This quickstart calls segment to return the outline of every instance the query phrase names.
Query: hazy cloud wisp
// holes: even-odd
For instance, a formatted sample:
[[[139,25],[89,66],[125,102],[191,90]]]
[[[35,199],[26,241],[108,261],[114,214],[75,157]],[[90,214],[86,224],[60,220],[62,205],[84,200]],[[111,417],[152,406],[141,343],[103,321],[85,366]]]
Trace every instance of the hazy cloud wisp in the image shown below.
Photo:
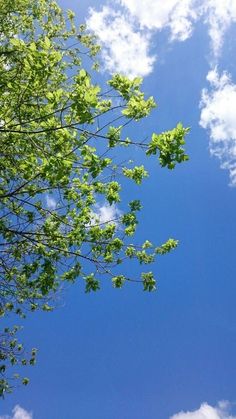
[[[200,13],[203,17],[205,22],[209,27],[208,31],[211,43],[211,48],[213,57],[217,60],[221,52],[224,41],[224,37],[226,32],[229,28],[231,24],[236,22],[236,4],[235,0],[203,0],[201,7],[201,13]]]
[[[93,217],[91,221],[91,225],[100,224],[100,225],[112,223],[116,224],[117,227],[119,223],[119,219],[122,214],[122,213],[118,208],[116,205],[102,204],[104,205],[96,205],[94,210],[93,213]]]
[[[18,405],[16,405],[12,411],[12,415],[10,416],[8,415],[0,416],[0,419],[33,419],[33,415],[32,413],[27,411]]]
[[[210,138],[209,146],[211,154],[219,158],[221,163],[221,168],[228,169],[230,174],[230,184],[236,187],[236,86],[232,81],[230,75],[225,72],[220,76],[218,73],[217,68],[208,72],[207,79],[210,85],[210,89],[202,89],[201,108],[200,125],[204,128],[209,130]]]

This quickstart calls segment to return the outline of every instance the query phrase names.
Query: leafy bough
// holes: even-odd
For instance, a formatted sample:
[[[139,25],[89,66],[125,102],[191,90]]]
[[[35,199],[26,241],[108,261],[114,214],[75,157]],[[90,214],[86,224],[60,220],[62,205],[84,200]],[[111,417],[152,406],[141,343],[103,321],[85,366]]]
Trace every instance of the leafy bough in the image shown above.
[[[157,257],[174,249],[179,243],[172,238],[157,247],[148,241],[137,245],[132,242],[138,223],[137,213],[142,208],[139,200],[129,201],[128,210],[116,214],[113,220],[103,220],[96,211],[101,202],[108,207],[120,206],[123,178],[127,178],[139,185],[148,174],[145,166],[118,164],[114,157],[114,150],[119,150],[120,157],[132,147],[139,147],[146,156],[157,155],[161,166],[171,169],[188,158],[184,150],[185,139],[188,129],[179,124],[173,130],[153,135],[148,143],[131,139],[125,135],[126,127],[148,116],[155,106],[154,97],[146,98],[141,89],[142,80],[138,77],[131,80],[120,74],[114,74],[105,90],[92,81],[92,77],[83,65],[83,58],[92,60],[91,75],[98,67],[95,57],[99,50],[94,37],[86,32],[85,27],[76,28],[73,13],[69,10],[66,15],[53,0],[7,0],[0,3],[0,136],[1,140],[0,161],[0,315],[5,316],[12,312],[24,318],[27,312],[39,309],[50,311],[54,294],[64,281],[71,282],[78,280],[84,282],[86,292],[99,290],[102,277],[108,277],[115,288],[120,288],[127,282],[141,282],[145,291],[153,291],[156,287],[156,281],[149,267]],[[22,345],[14,338],[18,328],[5,328],[0,337],[0,374],[0,396],[11,389],[10,381],[6,377],[7,365],[34,364],[36,352],[29,353],[29,359],[23,355]],[[132,261],[141,265],[140,278],[125,274],[125,261]],[[23,384],[29,382],[24,377]]]

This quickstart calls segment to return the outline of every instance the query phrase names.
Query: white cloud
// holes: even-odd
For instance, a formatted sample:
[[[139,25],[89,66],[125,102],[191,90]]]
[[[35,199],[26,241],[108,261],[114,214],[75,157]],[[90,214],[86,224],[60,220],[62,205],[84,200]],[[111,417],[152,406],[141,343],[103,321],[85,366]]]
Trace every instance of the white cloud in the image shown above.
[[[119,9],[109,6],[103,6],[100,12],[90,7],[89,12],[89,16],[86,22],[88,29],[92,31],[97,35],[102,48],[102,56],[104,68],[111,73],[118,72],[125,74],[131,77],[140,76],[146,76],[152,72],[156,57],[151,54],[151,41],[154,30],[159,30],[168,27],[170,31],[172,40],[178,40],[183,41],[192,35],[193,23],[197,16],[192,4],[197,0],[168,0],[164,1],[142,0],[117,0],[116,2],[120,7]]]
[[[202,18],[209,28],[208,32],[211,40],[211,45],[213,54],[216,58],[220,53],[223,43],[225,33],[232,23],[236,21],[236,0],[167,0],[163,1],[143,0],[119,0],[122,5],[127,7],[132,15],[137,18],[141,26],[151,29],[161,30],[168,27],[171,33],[171,40],[178,40],[183,41],[191,36],[194,22]]]
[[[218,404],[215,408],[206,403],[203,403],[198,410],[189,412],[184,412],[182,411],[172,416],[170,419],[236,419],[236,416],[231,416],[230,413],[230,403],[225,401],[218,403]]]
[[[175,40],[184,41],[189,38],[192,34],[193,30],[193,24],[197,17],[197,13],[194,9],[194,0],[180,0],[173,11],[173,13],[170,17],[169,25],[171,32],[171,41]]]
[[[213,61],[217,62],[222,48],[226,32],[230,27],[232,23],[236,22],[236,0],[131,0],[115,0],[115,6],[111,6],[108,0],[107,5],[102,7],[100,11],[90,8],[87,23],[88,28],[96,33],[103,48],[102,53],[104,68],[111,73],[120,72],[132,77],[139,75],[146,76],[152,72],[155,60],[151,52],[151,43],[153,34],[164,29],[168,29],[170,34],[170,41],[184,41],[191,36],[196,22],[201,19],[208,27],[208,31],[210,39],[210,48],[213,57]]]
[[[150,34],[136,29],[134,24],[128,15],[120,11],[116,11],[110,7],[104,6],[100,12],[90,8],[89,13],[89,17],[86,22],[88,29],[94,31],[98,37],[99,41],[103,48],[102,53],[103,62],[105,69],[112,73],[120,72],[131,77],[148,75],[152,71],[155,58],[149,54],[150,44]]]
[[[105,223],[112,220],[117,219],[120,215],[121,213],[115,205],[110,206],[106,205],[102,205],[104,206],[99,207],[97,212],[100,222],[101,223]]]
[[[202,92],[201,107],[200,125],[205,129],[209,129],[210,135],[210,150],[211,154],[217,156],[221,162],[221,168],[228,169],[230,173],[230,177],[231,185],[236,186],[236,85],[232,83],[230,76],[225,71],[220,77],[216,69],[209,72],[206,78],[212,87],[208,90],[204,88]]]
[[[114,204],[110,205],[105,203],[104,205],[95,204],[94,208],[91,214],[91,218],[89,223],[87,225],[88,228],[92,227],[90,226],[98,225],[102,227],[107,225],[111,223],[116,225],[116,228],[120,227],[119,226],[119,220],[122,214],[122,211]]]
[[[46,202],[46,205],[49,210],[55,210],[55,209],[57,205],[56,200],[51,196],[47,194],[45,198]]]
[[[24,409],[18,405],[16,405],[12,411],[12,415],[10,416],[8,415],[0,416],[0,419],[33,419],[33,416],[31,412],[28,412]]]
[[[169,27],[172,39],[185,40],[192,34],[192,21],[197,18],[196,12],[194,9],[194,4],[196,0],[167,0],[163,1],[161,0],[157,1],[149,0],[120,0],[121,4],[129,9],[131,15],[137,19],[141,27],[145,27],[149,29],[160,30],[166,27]]]
[[[202,5],[201,7],[205,22],[209,25],[209,34],[211,41],[211,45],[213,54],[217,59],[222,49],[224,40],[224,36],[227,30],[228,30],[232,23],[236,22],[236,0],[202,0]]]
[[[105,204],[100,206],[96,205],[93,218],[92,225],[97,223],[102,224],[106,224],[110,222],[112,222],[118,225],[118,220],[122,213],[114,204],[110,206],[110,205]]]

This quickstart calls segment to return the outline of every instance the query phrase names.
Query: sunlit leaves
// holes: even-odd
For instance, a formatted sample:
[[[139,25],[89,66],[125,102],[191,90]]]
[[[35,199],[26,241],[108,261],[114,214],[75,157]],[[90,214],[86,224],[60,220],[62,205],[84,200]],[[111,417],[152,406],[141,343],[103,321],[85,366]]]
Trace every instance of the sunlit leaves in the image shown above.
[[[155,252],[157,254],[163,255],[164,254],[169,253],[169,252],[177,247],[179,242],[177,241],[179,240],[172,239],[168,239],[167,242],[158,247],[156,247]]]
[[[119,276],[114,276],[112,279],[113,286],[116,288],[122,288],[126,280],[125,276],[123,275],[117,275]]]
[[[120,138],[122,126],[117,127],[111,126],[110,126],[108,130],[107,137],[109,141],[108,143],[110,148],[114,147],[120,142]]]
[[[27,377],[21,378],[20,374],[16,373],[12,376],[11,380],[6,379],[5,376],[6,372],[10,365],[15,367],[20,366],[34,365],[36,361],[37,349],[33,348],[30,353],[26,354],[23,345],[18,341],[17,334],[20,329],[19,325],[12,328],[4,328],[1,334],[0,339],[0,397],[4,397],[6,393],[10,393],[12,390],[12,386],[11,381],[19,380],[21,379],[22,384],[26,385],[29,383],[29,379]]]
[[[152,272],[148,272],[146,273],[142,273],[142,275],[143,287],[144,291],[148,291],[150,292],[155,290],[156,288],[156,281]]]
[[[88,293],[92,291],[96,291],[100,289],[100,285],[99,280],[95,278],[94,274],[91,274],[84,277],[86,283],[85,292]]]
[[[133,169],[123,168],[123,174],[127,177],[133,180],[134,180],[135,183],[140,184],[141,184],[143,179],[148,176],[148,172],[145,169],[143,165],[139,166],[135,166]]]
[[[185,135],[189,133],[189,128],[184,128],[180,122],[174,130],[164,132],[160,134],[153,134],[152,139],[150,143],[146,154],[149,155],[155,154],[159,151],[159,160],[162,167],[166,166],[170,169],[174,169],[176,163],[180,163],[188,160],[188,156],[186,155],[183,147],[185,144]]]
[[[133,96],[128,100],[126,108],[122,111],[123,115],[128,118],[134,119],[135,120],[139,120],[149,115],[152,109],[156,107],[156,105],[153,97],[151,97],[146,100],[145,101],[144,96],[142,93],[136,94],[138,95]]]

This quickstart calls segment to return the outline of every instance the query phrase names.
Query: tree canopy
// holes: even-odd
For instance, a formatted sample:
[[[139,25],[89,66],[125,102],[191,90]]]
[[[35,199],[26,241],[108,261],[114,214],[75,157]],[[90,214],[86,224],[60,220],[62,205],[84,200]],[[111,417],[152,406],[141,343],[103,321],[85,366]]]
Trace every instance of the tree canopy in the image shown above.
[[[105,279],[109,279],[115,288],[121,288],[127,281],[140,282],[146,292],[155,290],[156,280],[148,265],[153,263],[156,257],[166,253],[176,247],[178,242],[172,238],[157,246],[147,241],[136,244],[133,237],[138,223],[137,213],[141,208],[141,202],[136,199],[131,200],[127,208],[122,207],[121,196],[122,178],[128,178],[139,185],[148,174],[144,165],[120,163],[114,157],[114,150],[124,147],[139,147],[146,156],[157,155],[160,166],[174,169],[175,165],[188,159],[183,147],[188,130],[179,123],[173,130],[151,134],[149,142],[127,137],[126,126],[147,117],[156,104],[153,97],[146,98],[141,89],[142,80],[138,78],[130,79],[121,74],[114,74],[105,88],[97,84],[95,73],[98,67],[96,56],[99,51],[95,36],[87,33],[85,26],[76,27],[72,11],[63,12],[53,0],[6,0],[0,3],[0,235],[0,314],[7,317],[10,312],[24,317],[27,312],[42,309],[48,311],[52,309],[51,299],[63,282],[82,281],[86,292],[98,290]],[[10,329],[6,327],[0,334],[0,397],[11,389],[12,384],[7,374],[8,366],[35,362],[36,349],[32,350],[28,359],[16,337],[17,327]],[[120,209],[113,220],[102,220],[97,209],[101,204],[113,207],[120,204]],[[124,274],[123,265],[129,259],[141,265],[139,278]],[[23,385],[29,381],[23,377]]]

